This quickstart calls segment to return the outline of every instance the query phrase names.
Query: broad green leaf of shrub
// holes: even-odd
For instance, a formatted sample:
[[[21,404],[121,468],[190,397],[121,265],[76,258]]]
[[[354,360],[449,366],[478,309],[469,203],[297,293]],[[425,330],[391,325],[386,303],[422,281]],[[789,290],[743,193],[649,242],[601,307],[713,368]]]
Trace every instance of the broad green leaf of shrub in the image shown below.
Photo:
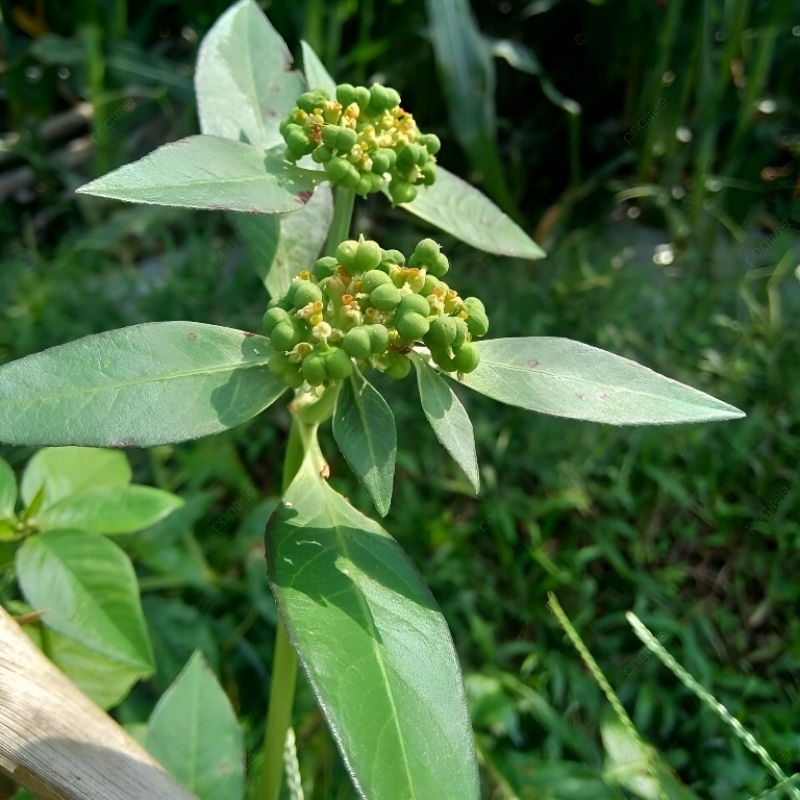
[[[329,97],[336,97],[336,83],[323,64],[321,60],[311,46],[305,40],[301,40],[301,45],[303,68],[307,85],[309,89],[322,89],[327,92]]]
[[[16,555],[16,573],[24,596],[34,609],[46,611],[43,620],[45,625],[106,658],[129,667],[140,676],[151,674],[154,666],[153,655],[140,604],[136,577],[131,562],[122,550],[109,539],[85,532],[62,530],[30,537],[23,542]]]
[[[297,96],[305,89],[301,75],[292,71],[292,58],[284,41],[255,2],[251,0],[241,0],[230,7],[217,21],[204,38],[200,46],[195,74],[195,86],[201,132],[247,143],[263,150],[284,142],[277,128],[293,107]]]
[[[36,517],[35,524],[40,531],[71,528],[99,534],[124,534],[139,531],[157,523],[183,504],[181,498],[159,489],[147,486],[133,486],[99,487],[86,490],[52,504]]]
[[[146,748],[169,772],[178,781],[202,800],[241,800],[244,794],[244,745],[237,719],[226,695],[200,653],[196,652],[172,685],[160,699],[151,715],[144,744]]]
[[[309,268],[318,257],[324,244],[333,214],[333,196],[329,185],[321,185],[303,209],[296,212],[273,216],[238,214],[231,214],[230,219],[246,248],[250,258],[270,295],[274,297],[283,295],[290,285],[292,278],[302,270]]]
[[[545,257],[544,251],[526,234],[524,230],[494,204],[491,200],[465,181],[437,165],[435,184],[419,189],[416,199],[400,207],[475,248],[494,254],[534,260]]]
[[[671,424],[732,419],[744,416],[743,412],[711,396],[659,374],[633,361],[575,341],[551,337],[522,337],[475,342],[482,355],[476,371],[460,376],[460,381],[471,389],[503,403],[557,416],[620,425]]]
[[[457,659],[445,620],[429,592],[399,545],[376,523],[356,510],[317,475],[312,457],[308,457],[267,526],[267,550],[270,581],[288,631],[360,795],[371,800],[395,800],[400,797],[477,800],[479,792],[472,733]]]
[[[332,425],[335,441],[352,471],[367,490],[379,514],[385,517],[390,507],[393,487],[397,446],[397,434],[394,416],[383,396],[355,369],[349,380],[344,382],[336,402]]]
[[[123,452],[100,448],[74,447],[42,448],[35,453],[26,466],[21,479],[21,496],[27,507],[32,502],[40,489],[44,488],[43,508],[64,498],[87,489],[114,486],[125,486],[130,483],[132,475],[127,458]]]
[[[9,465],[0,457],[0,520],[13,518],[17,496],[17,486],[15,474]]]
[[[479,475],[474,436],[473,427],[466,410],[445,380],[436,371],[420,358],[414,358],[413,362],[417,373],[419,394],[423,411],[439,441],[465,473],[477,494],[479,490]]]
[[[305,170],[290,164],[274,152],[267,153],[252,145],[215,136],[196,135],[162,146],[139,160],[123,166],[78,188],[79,193],[132,202],[213,210],[223,210],[262,214],[269,214],[299,210],[307,203],[321,179],[320,174],[312,170]]]
[[[71,444],[142,447],[197,438],[236,426],[261,412],[286,390],[285,384],[267,370],[269,340],[240,330],[193,322],[165,322],[142,324],[87,337],[0,366],[0,441],[16,444]]]

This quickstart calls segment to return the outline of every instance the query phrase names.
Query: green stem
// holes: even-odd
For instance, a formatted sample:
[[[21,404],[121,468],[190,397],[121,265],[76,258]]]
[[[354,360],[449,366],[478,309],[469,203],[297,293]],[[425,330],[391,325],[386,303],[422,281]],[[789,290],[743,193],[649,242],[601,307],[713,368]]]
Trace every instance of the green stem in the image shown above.
[[[297,657],[291,644],[283,621],[279,614],[276,630],[268,709],[259,782],[254,800],[279,800],[283,777],[283,756],[288,733],[291,723],[297,673]],[[318,462],[317,467],[323,470],[325,465],[317,443],[316,432],[319,425],[332,415],[336,393],[329,390],[317,402],[310,405],[301,397],[290,406],[292,422],[284,460],[282,491],[285,495],[308,453]],[[325,248],[326,255],[333,255],[339,243],[348,237],[351,224],[355,196],[354,191],[337,187],[334,202],[334,213]]]
[[[323,253],[327,256],[333,256],[339,243],[348,238],[352,219],[355,197],[354,190],[339,186],[335,188],[334,203],[334,213]]]

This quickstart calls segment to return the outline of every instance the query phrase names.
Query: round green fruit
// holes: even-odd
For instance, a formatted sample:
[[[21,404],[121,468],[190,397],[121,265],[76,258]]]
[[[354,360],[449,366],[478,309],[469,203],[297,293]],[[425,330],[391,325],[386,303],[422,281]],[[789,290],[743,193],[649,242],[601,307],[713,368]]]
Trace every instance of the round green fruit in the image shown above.
[[[389,185],[389,193],[394,204],[403,204],[412,202],[417,197],[417,192],[412,184],[405,180],[394,177]]]
[[[292,388],[295,389],[299,388],[304,382],[304,378],[301,370],[293,364],[291,367],[284,372],[282,376],[284,381]]]
[[[397,307],[403,297],[399,289],[391,283],[386,283],[373,290],[370,294],[370,302],[374,307],[384,311],[390,311]]]
[[[469,333],[467,324],[462,318],[455,318],[456,334],[451,345],[455,349],[460,348],[467,339]]]
[[[456,336],[457,330],[456,319],[446,316],[440,316],[431,321],[429,330],[425,337],[425,342],[428,346],[445,348],[451,345]]]
[[[400,316],[414,312],[426,318],[430,313],[430,307],[427,300],[423,296],[416,294],[407,294],[403,296],[397,309],[397,314]]]
[[[362,86],[354,87],[354,101],[358,104],[360,108],[365,110],[370,102],[371,96],[370,90],[366,87]]]
[[[385,363],[384,374],[391,378],[400,380],[406,377],[409,373],[411,368],[411,364],[408,358],[398,353],[390,353],[386,355]]]
[[[428,266],[428,271],[435,276],[441,278],[448,272],[450,266],[449,261],[443,253],[439,253],[433,261]]]
[[[313,268],[313,275],[318,281],[333,275],[338,265],[338,262],[336,258],[328,255],[317,260]]]
[[[287,351],[292,349],[299,341],[299,333],[291,322],[281,322],[272,329],[270,336],[270,340],[273,348],[279,351]]]
[[[387,350],[389,343],[389,330],[382,324],[376,323],[365,326],[369,334],[371,351],[374,354],[381,353]]]
[[[419,241],[409,259],[409,264],[416,266],[428,268],[433,263],[440,253],[441,247],[437,241],[427,238]]]
[[[339,84],[336,88],[336,100],[344,107],[348,107],[355,99],[355,87],[351,84],[344,83],[346,84]]]
[[[312,386],[318,386],[325,382],[327,376],[327,372],[325,360],[322,354],[318,353],[311,353],[303,359],[301,367],[304,379]]]
[[[352,357],[358,359],[366,359],[371,353],[371,343],[369,333],[365,327],[356,327],[347,332],[342,342],[342,346],[347,353]]]
[[[352,371],[353,366],[351,358],[346,351],[338,347],[330,350],[325,356],[325,366],[328,374],[332,379],[339,380],[349,377]]]
[[[466,373],[472,372],[478,365],[480,361],[480,352],[476,346],[470,342],[466,342],[454,352],[453,363],[458,371]]]
[[[290,314],[284,309],[277,306],[268,309],[263,316],[262,321],[263,329],[269,334],[276,325],[282,322],[285,322],[291,324]]]
[[[267,364],[267,369],[273,374],[278,376],[282,374],[290,367],[290,363],[286,355],[281,352],[273,352],[270,356],[269,360]]]
[[[325,163],[331,159],[332,155],[332,150],[324,145],[319,145],[311,153],[312,160],[318,163]]]
[[[309,304],[322,300],[322,291],[316,284],[309,281],[300,281],[295,284],[291,296],[292,302],[295,308],[300,309]]]
[[[358,242],[354,240],[347,240],[342,242],[337,246],[336,253],[336,257],[339,263],[351,270],[353,270],[354,262],[358,247]]]
[[[379,286],[391,283],[391,280],[388,274],[378,269],[370,269],[362,274],[362,285],[363,291],[369,294]]]
[[[410,312],[400,317],[396,322],[396,327],[401,337],[408,342],[413,342],[424,337],[429,329],[429,323],[425,316],[414,312]]]

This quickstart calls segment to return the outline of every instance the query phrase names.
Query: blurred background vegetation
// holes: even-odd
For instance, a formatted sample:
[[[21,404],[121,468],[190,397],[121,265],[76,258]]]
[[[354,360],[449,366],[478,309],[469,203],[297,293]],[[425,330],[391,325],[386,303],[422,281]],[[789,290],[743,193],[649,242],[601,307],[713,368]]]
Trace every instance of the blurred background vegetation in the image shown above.
[[[484,189],[546,247],[550,258],[533,264],[494,258],[445,240],[459,291],[481,294],[490,310],[493,335],[565,335],[630,357],[743,408],[748,418],[731,423],[656,429],[619,429],[539,416],[463,395],[475,423],[483,485],[479,498],[437,445],[416,404],[399,389],[390,397],[402,432],[396,498],[386,525],[416,561],[448,617],[465,672],[488,799],[691,797],[646,782],[647,768],[615,738],[605,697],[546,608],[548,590],[557,596],[645,738],[697,797],[788,797],[744,745],[639,643],[623,616],[633,608],[674,656],[763,743],[786,774],[800,771],[800,622],[798,464],[800,460],[800,17],[792,0],[483,0],[346,0],[275,0],[261,5],[295,52],[308,39],[338,80],[393,84],[424,128],[443,138],[442,163]],[[111,203],[73,195],[76,185],[197,129],[191,77],[199,41],[228,0],[2,0],[0,126],[0,363],[93,332],[149,320],[192,319],[257,330],[265,302],[256,274],[222,215]],[[197,646],[205,652],[239,712],[252,752],[259,744],[266,701],[275,610],[265,581],[262,538],[265,519],[276,501],[288,415],[278,407],[238,430],[196,443],[131,452],[137,479],[180,493],[188,506],[157,527],[124,541],[138,568],[160,669],[115,711],[120,720],[135,727]],[[296,731],[307,798],[355,797],[309,690],[301,687]],[[357,230],[403,251],[427,231],[379,201],[357,208]],[[369,503],[339,460],[333,460],[333,483],[370,514]],[[1,455],[20,468],[31,451],[3,449]],[[0,600],[14,595],[8,568],[0,573]]]

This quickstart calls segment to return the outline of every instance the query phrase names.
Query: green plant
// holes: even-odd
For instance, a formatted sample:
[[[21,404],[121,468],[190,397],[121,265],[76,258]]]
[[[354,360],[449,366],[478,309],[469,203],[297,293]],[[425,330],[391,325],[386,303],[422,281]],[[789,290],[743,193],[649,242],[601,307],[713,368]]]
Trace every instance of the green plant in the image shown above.
[[[559,416],[623,425],[663,424],[740,418],[739,410],[626,359],[568,339],[545,337],[486,339],[490,315],[477,297],[463,298],[443,280],[450,263],[435,241],[425,238],[407,255],[362,238],[349,239],[355,196],[384,192],[400,207],[469,244],[491,253],[534,259],[544,255],[524,231],[481,194],[436,164],[437,140],[420,132],[395,92],[384,87],[336,86],[310,48],[304,44],[305,80],[292,70],[286,46],[254,3],[241,0],[221,17],[202,45],[195,79],[202,134],[175,142],[82,188],[80,192],[129,201],[227,211],[256,260],[272,298],[262,321],[267,336],[196,322],[147,323],[85,338],[0,367],[0,439],[13,444],[81,444],[123,447],[179,442],[230,428],[256,416],[292,388],[292,425],[285,457],[282,501],[266,527],[269,578],[282,620],[277,626],[268,715],[257,798],[274,800],[280,791],[283,753],[289,731],[298,654],[359,793],[370,798],[418,797],[477,798],[478,772],[458,664],[445,620],[412,564],[389,534],[326,484],[329,468],[316,438],[320,426],[331,420],[336,443],[382,517],[390,510],[398,438],[392,411],[366,376],[372,370],[401,381],[414,369],[423,410],[436,436],[479,490],[472,424],[448,379],[507,404]],[[402,432],[413,445],[415,431]]]

